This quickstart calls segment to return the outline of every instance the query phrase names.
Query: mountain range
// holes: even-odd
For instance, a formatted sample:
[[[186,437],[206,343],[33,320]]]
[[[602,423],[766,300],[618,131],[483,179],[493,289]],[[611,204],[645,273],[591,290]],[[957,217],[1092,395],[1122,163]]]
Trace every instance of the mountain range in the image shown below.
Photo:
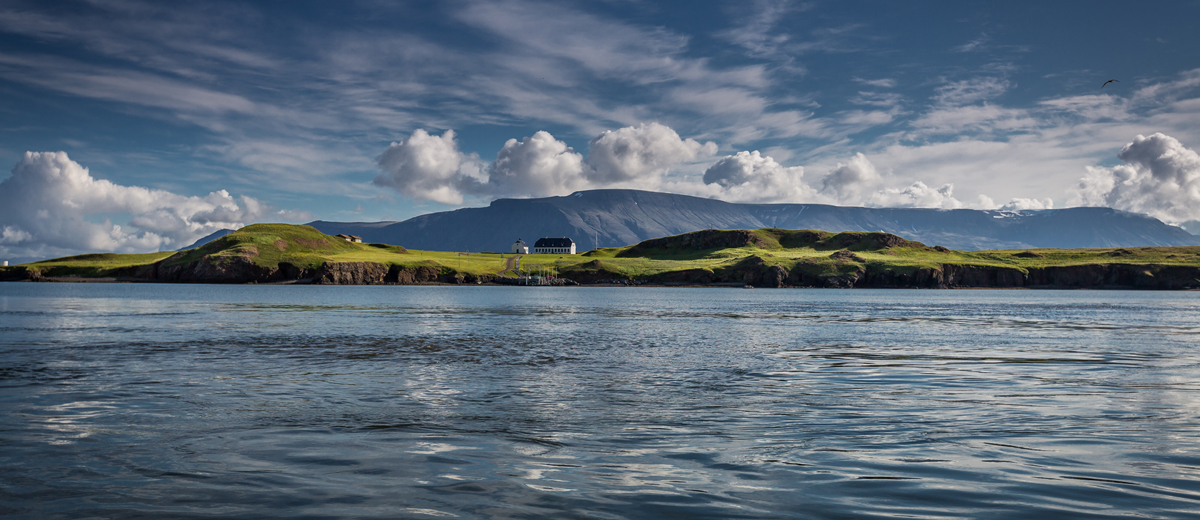
[[[634,190],[603,189],[577,192],[567,196],[526,199],[497,199],[488,206],[427,214],[399,222],[339,222],[317,221],[308,224],[327,234],[354,234],[369,242],[381,242],[422,250],[507,252],[514,241],[524,239],[531,245],[539,237],[572,237],[579,250],[630,245],[645,240],[705,229],[753,229],[760,228],[813,229],[829,231],[882,231],[929,244],[961,250],[1039,248],[1068,248],[1200,245],[1200,238],[1149,216],[1105,208],[1079,208],[1011,211],[999,210],[846,207],[817,204],[743,204],[682,195]]]

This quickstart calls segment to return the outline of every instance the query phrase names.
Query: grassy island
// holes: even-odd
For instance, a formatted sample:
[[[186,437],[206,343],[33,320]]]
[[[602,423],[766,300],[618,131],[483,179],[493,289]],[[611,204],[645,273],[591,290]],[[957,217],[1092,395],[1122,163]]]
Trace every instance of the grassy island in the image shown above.
[[[570,283],[851,287],[1107,287],[1186,289],[1200,287],[1200,247],[1165,247],[959,251],[930,246],[885,233],[768,229],[746,230],[707,230],[651,240],[620,248],[601,248],[578,255],[521,255],[409,250],[395,245],[353,243],[324,234],[311,227],[281,224],[254,224],[192,250],[130,255],[108,253],[81,255],[0,268],[0,278],[8,280],[50,280],[93,279],[225,283],[301,282],[347,284],[402,283],[516,283],[523,274],[553,273]]]

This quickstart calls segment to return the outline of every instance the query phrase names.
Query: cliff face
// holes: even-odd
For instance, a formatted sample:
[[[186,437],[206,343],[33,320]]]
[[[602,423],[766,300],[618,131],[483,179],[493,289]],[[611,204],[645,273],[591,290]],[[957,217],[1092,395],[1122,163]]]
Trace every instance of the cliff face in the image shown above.
[[[165,282],[206,283],[265,283],[282,281],[306,274],[288,264],[282,264],[277,268],[262,267],[253,263],[251,259],[243,257],[219,258],[205,257],[197,261],[180,264],[169,265],[161,262],[137,269],[131,278],[142,278]]]
[[[812,271],[803,262],[790,270],[753,255],[727,268],[712,270],[696,269],[673,271],[651,276],[637,283],[650,283],[694,285],[748,285],[756,287],[884,288],[1005,288],[1170,290],[1200,289],[1200,267],[1121,264],[1093,264],[1032,268],[1026,272],[1013,268],[952,264],[943,264],[935,268],[900,270],[857,262],[854,253],[840,251],[830,255],[842,262],[832,271]],[[166,266],[162,262],[119,271],[116,278],[131,281],[187,283],[271,283],[286,282],[331,285],[408,285],[430,283],[473,284],[487,283],[518,284],[516,279],[484,275],[444,273],[432,266],[403,267],[370,262],[327,263],[314,270],[283,264],[274,269],[257,266],[245,258],[214,262],[207,258],[195,262]],[[572,285],[576,283],[632,283],[624,275],[604,269],[601,261],[594,261],[590,272],[566,273],[573,280],[559,279],[559,285]],[[0,271],[0,281],[50,281],[40,270],[21,267]]]
[[[753,257],[727,270],[713,272],[695,271],[671,273],[655,281],[698,284],[719,283],[742,283],[758,287],[898,288],[990,288],[1125,289],[1173,290],[1200,288],[1200,267],[1184,266],[1156,266],[1121,264],[1095,264],[1033,268],[1026,272],[1013,268],[947,264],[934,268],[926,268],[904,271],[851,264],[835,273],[810,273],[800,266],[790,271],[780,265],[768,265],[759,258]]]
[[[441,275],[436,267],[429,266],[405,267],[369,262],[341,262],[337,263],[327,263],[317,270],[311,283],[329,285],[359,285],[410,284],[457,281],[453,276]]]
[[[226,283],[230,284],[291,282],[327,285],[374,285],[397,284],[405,285],[427,283],[481,283],[485,277],[466,276],[441,273],[438,268],[431,266],[416,266],[404,267],[373,262],[328,262],[315,269],[300,268],[288,263],[280,263],[277,268],[262,267],[253,263],[250,259],[239,257],[214,259],[210,257],[205,257],[197,261],[181,264],[170,265],[160,262],[117,273],[119,278],[161,282],[188,283]]]

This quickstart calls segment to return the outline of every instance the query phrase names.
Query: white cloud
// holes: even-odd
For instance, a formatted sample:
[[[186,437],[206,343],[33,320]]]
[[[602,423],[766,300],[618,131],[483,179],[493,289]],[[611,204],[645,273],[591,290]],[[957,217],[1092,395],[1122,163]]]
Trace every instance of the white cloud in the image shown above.
[[[1013,198],[1010,202],[1003,205],[999,209],[1008,210],[1042,210],[1053,209],[1053,200],[1049,198],[1042,199],[1022,198]]]
[[[954,48],[954,51],[959,52],[974,52],[984,50],[991,38],[986,33],[982,33],[979,37],[965,44]]]
[[[692,139],[682,139],[672,128],[656,123],[642,124],[635,127],[631,126],[612,131],[606,131],[591,141],[587,161],[588,168],[585,174],[595,185],[637,187],[652,189],[658,186],[664,173],[670,168],[682,162],[713,155],[717,152],[717,145],[711,142],[701,143]]]
[[[945,105],[960,105],[984,101],[999,96],[1011,88],[1011,84],[1006,80],[993,77],[983,77],[949,83],[936,89],[934,99],[937,103]]]
[[[916,181],[910,186],[903,188],[886,188],[871,195],[866,205],[880,207],[905,207],[955,209],[964,207],[962,203],[953,197],[953,184],[946,184],[936,189],[928,186],[922,182]]]
[[[859,78],[854,78],[854,81],[866,85],[878,88],[892,88],[896,87],[897,83],[896,79],[885,78],[870,80]]]
[[[18,228],[11,226],[4,226],[2,233],[0,233],[0,244],[18,244],[24,242],[32,241],[32,235]]]
[[[885,93],[861,91],[856,95],[848,100],[855,104],[885,107],[892,107],[900,105],[904,97],[895,93]]]
[[[984,105],[951,106],[936,108],[922,115],[911,123],[918,134],[959,134],[970,131],[985,133],[1003,133],[1036,128],[1039,122],[1025,111],[984,104]]]
[[[410,137],[390,145],[377,160],[382,173],[374,179],[377,185],[390,187],[409,197],[454,205],[463,205],[465,195],[487,200],[502,197],[531,197],[568,194],[579,189],[613,187],[654,189],[660,186],[663,176],[681,163],[716,154],[716,144],[680,138],[674,130],[657,122],[603,132],[591,142],[587,159],[547,132],[541,131],[520,140],[508,139],[490,166],[484,164],[477,156],[464,154],[459,149],[454,132],[449,130],[438,137],[420,129],[415,130]]]
[[[488,194],[495,197],[512,196],[541,196],[564,195],[586,187],[587,181],[583,176],[583,156],[545,131],[540,131],[521,140],[510,139],[506,142],[488,171],[490,175],[485,186]]]
[[[1119,152],[1118,158],[1125,163],[1112,168],[1089,167],[1086,174],[1072,190],[1070,203],[1089,206],[1106,206],[1150,215],[1166,222],[1175,224],[1200,219],[1200,156],[1193,150],[1187,148],[1175,138],[1161,133],[1156,133],[1149,136],[1138,135]]]
[[[822,180],[821,191],[830,195],[842,203],[861,203],[882,184],[883,180],[877,171],[873,163],[862,153],[857,153],[845,163],[839,162]]]
[[[92,177],[88,170],[69,158],[65,152],[27,152],[12,171],[12,176],[0,183],[0,254],[11,257],[40,257],[93,251],[140,252],[184,246],[201,237],[221,229],[236,228],[261,219],[284,220],[303,220],[313,218],[305,212],[280,211],[248,196],[235,198],[222,189],[203,197],[182,196],[168,191],[121,185]],[[111,223],[111,216],[127,215],[131,218],[126,226]]]
[[[789,35],[774,33],[780,19],[786,12],[797,7],[784,0],[756,0],[750,5],[744,6],[744,10],[747,14],[742,22],[734,28],[723,32],[723,36],[733,43],[747,49],[749,56],[762,57],[771,57],[777,55],[781,46],[789,41]]]
[[[900,179],[890,176],[886,178],[880,174],[874,164],[863,153],[857,153],[845,163],[840,162],[822,179],[821,192],[831,197],[841,204],[880,207],[911,207],[952,209],[964,207],[962,203],[953,197],[953,184],[947,183],[938,188],[932,188],[920,181],[914,181],[910,185],[901,187],[889,187]]]
[[[703,176],[703,182],[707,185],[719,186],[720,190],[717,196],[724,200],[742,202],[796,202],[816,199],[818,195],[815,190],[803,182],[804,167],[784,167],[769,156],[762,156],[759,151],[741,151],[736,154],[724,157],[707,169]]]
[[[375,184],[392,188],[409,197],[434,201],[445,204],[458,205],[463,203],[463,187],[472,179],[479,183],[483,165],[474,154],[469,156],[459,151],[453,130],[448,130],[440,136],[431,135],[422,129],[416,129],[409,138],[391,144],[378,158],[378,165],[383,172],[374,179]]]

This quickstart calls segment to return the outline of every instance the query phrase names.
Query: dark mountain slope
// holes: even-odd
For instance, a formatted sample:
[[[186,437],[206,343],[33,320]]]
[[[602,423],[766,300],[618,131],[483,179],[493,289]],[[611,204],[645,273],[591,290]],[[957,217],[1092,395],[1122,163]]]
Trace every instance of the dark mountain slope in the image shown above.
[[[483,208],[470,208],[424,215],[396,223],[358,223],[314,222],[309,224],[327,234],[348,233],[361,236],[366,242],[382,242],[422,250],[505,252],[518,237],[530,242],[540,237],[573,237],[580,251],[596,248],[624,246],[651,239],[705,229],[744,229],[771,228],[887,232],[913,240],[964,250],[990,249],[1171,246],[1200,245],[1200,238],[1150,217],[1106,208],[1078,208],[1036,211],[999,211],[845,207],[814,204],[738,204],[682,195],[632,190],[591,190],[566,196],[535,199],[500,199]]]
[[[197,241],[187,246],[178,249],[178,251],[182,251],[199,247],[234,232],[234,230],[228,229],[221,229],[197,240]]]

